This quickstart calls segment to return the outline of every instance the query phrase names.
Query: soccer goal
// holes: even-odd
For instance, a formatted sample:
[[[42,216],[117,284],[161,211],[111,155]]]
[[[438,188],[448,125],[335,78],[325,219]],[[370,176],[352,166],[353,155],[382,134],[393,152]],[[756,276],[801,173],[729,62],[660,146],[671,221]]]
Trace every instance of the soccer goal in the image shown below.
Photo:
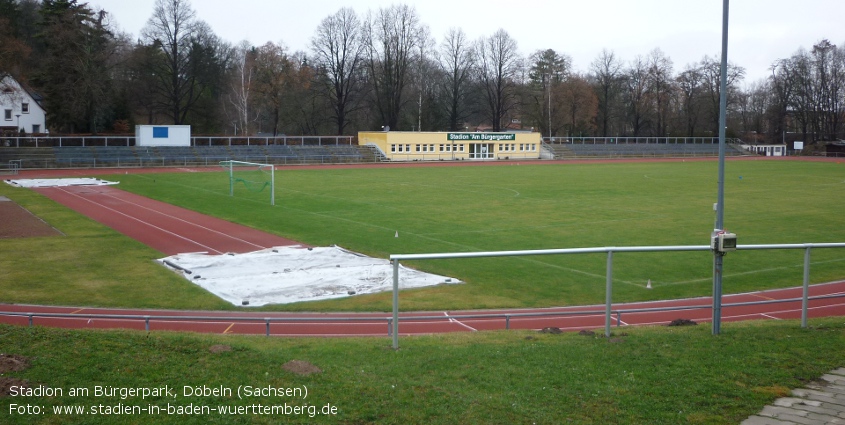
[[[225,161],[221,161],[220,165],[228,171],[229,176],[230,196],[234,196],[235,186],[240,183],[250,192],[258,193],[269,187],[271,205],[275,205],[275,185],[274,166],[271,164],[265,164],[229,160]]]

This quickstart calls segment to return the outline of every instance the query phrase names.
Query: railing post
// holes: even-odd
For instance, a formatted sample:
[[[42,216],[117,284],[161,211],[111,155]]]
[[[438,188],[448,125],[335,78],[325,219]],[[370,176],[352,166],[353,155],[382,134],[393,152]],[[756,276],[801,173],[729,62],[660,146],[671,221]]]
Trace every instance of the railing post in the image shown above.
[[[145,320],[145,329],[148,333],[150,329],[149,323],[150,321],[150,316],[144,316]]]
[[[33,325],[33,314],[31,313],[29,314],[28,315],[28,323],[31,328]]]
[[[807,326],[808,305],[809,287],[810,261],[811,255],[810,253],[811,249],[809,246],[805,249],[804,262],[803,285],[802,303],[801,322],[801,328],[806,328]]]
[[[399,280],[399,260],[394,258],[393,263],[393,324],[392,345],[394,350],[398,350],[399,346],[398,337],[398,327],[399,323],[398,316],[398,302]]]
[[[270,336],[270,320],[269,318],[265,318],[266,330],[265,336]]]
[[[608,249],[607,254],[606,283],[606,290],[605,313],[605,336],[610,338],[611,318],[612,290],[613,253],[613,251]]]
[[[506,323],[506,330],[508,330],[510,329],[509,325],[510,321],[510,315],[505,315]]]

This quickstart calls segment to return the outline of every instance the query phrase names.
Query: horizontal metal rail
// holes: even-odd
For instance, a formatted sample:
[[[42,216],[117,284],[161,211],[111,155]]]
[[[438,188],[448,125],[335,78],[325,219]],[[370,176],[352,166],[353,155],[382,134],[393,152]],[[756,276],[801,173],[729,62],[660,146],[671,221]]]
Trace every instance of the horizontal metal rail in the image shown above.
[[[398,298],[399,286],[399,261],[404,260],[421,260],[528,256],[603,253],[607,255],[605,302],[605,335],[610,337],[611,320],[613,253],[632,252],[708,251],[712,250],[711,245],[678,245],[676,246],[648,246],[602,247],[509,251],[468,252],[435,253],[421,254],[394,254],[389,257],[393,266],[393,348],[398,350],[399,302]],[[801,249],[805,250],[802,307],[802,327],[807,327],[807,314],[809,295],[810,251],[815,248],[845,248],[845,243],[804,243],[800,244],[760,244],[738,245],[736,250],[787,249]]]
[[[213,316],[153,315],[95,314],[49,313],[0,311],[0,316],[28,318],[28,326],[34,326],[34,318],[54,318],[71,319],[145,321],[145,331],[151,331],[150,321],[173,322],[227,322],[265,324],[265,336],[271,336],[270,324],[299,323],[373,323],[386,322],[388,326],[387,335],[391,337],[393,318],[389,316],[356,317],[350,316],[320,317],[241,317]],[[512,319],[521,319],[555,317],[595,316],[605,314],[605,310],[585,310],[580,311],[531,312],[525,313],[490,313],[435,315],[402,316],[398,319],[403,322],[426,321],[441,322],[439,321],[502,319],[506,322],[504,329],[509,330]],[[616,316],[616,327],[621,327],[623,314],[681,311],[708,309],[710,305],[696,305],[692,306],[681,306],[646,308],[618,308],[611,311]],[[799,302],[804,298],[791,298],[779,300],[769,300],[722,304],[725,308]],[[845,294],[810,296],[809,301],[840,298],[845,298]]]
[[[390,335],[393,318],[389,316],[356,317],[348,316],[322,317],[242,317],[214,316],[152,315],[94,314],[51,313],[0,311],[0,316],[21,317],[27,317],[29,326],[34,326],[34,318],[55,318],[72,319],[145,321],[145,331],[150,331],[150,321],[187,322],[223,322],[262,323],[266,325],[266,335],[270,336],[270,323],[354,323],[387,322],[388,326],[387,334]],[[510,329],[510,319],[545,317],[562,317],[595,315],[604,314],[604,311],[570,311],[566,312],[501,313],[491,314],[477,314],[404,316],[399,319],[406,322],[419,321],[444,321],[474,319],[505,319],[505,329]],[[617,311],[617,317],[621,316],[621,311]]]

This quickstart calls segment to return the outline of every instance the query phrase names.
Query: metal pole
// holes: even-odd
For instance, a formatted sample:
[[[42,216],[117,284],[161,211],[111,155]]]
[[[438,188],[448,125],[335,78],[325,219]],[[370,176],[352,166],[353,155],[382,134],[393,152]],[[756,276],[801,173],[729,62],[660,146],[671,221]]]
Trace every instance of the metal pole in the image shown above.
[[[549,142],[551,143],[552,134],[551,117],[551,85],[552,77],[551,79],[551,74],[549,74],[548,89],[548,104],[549,112],[548,110],[549,126]]]
[[[611,315],[612,291],[613,251],[608,250],[607,255],[606,282],[605,321],[605,336],[610,338],[611,330]]]
[[[809,285],[810,263],[811,253],[811,248],[807,247],[805,251],[804,260],[803,290],[802,299],[801,327],[806,329],[807,325],[808,307]]]
[[[271,164],[270,166],[271,168],[271,205],[274,206],[275,204],[275,179],[274,172],[275,166]]]
[[[398,350],[399,346],[398,337],[398,327],[399,323],[398,316],[398,306],[399,274],[399,260],[394,258],[393,263],[393,322],[392,345],[394,350]]]
[[[722,46],[721,63],[720,98],[719,139],[718,195],[717,204],[716,230],[724,230],[724,183],[726,120],[727,88],[727,62],[728,32],[729,0],[723,0]],[[713,302],[712,334],[716,335],[720,334],[721,316],[723,254],[714,250]]]

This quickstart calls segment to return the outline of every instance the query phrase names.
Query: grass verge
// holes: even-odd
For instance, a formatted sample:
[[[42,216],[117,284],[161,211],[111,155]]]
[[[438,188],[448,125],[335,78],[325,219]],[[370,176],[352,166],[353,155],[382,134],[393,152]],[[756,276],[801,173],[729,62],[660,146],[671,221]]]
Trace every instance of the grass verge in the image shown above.
[[[523,331],[461,333],[403,338],[400,351],[390,350],[388,339],[298,339],[125,331],[76,331],[59,329],[0,326],[0,353],[23,356],[30,367],[0,377],[7,383],[27,381],[29,386],[62,389],[61,397],[0,397],[0,416],[8,424],[239,423],[445,424],[464,423],[507,424],[679,424],[736,424],[769,403],[845,362],[845,325],[841,318],[811,320],[809,329],[801,329],[795,321],[725,323],[721,336],[711,336],[707,326],[678,328],[658,327],[628,328],[611,339],[567,333],[557,335]],[[159,406],[168,407],[234,406],[247,410],[243,415],[221,415],[211,411],[199,414],[93,415],[103,409]],[[117,388],[172,388],[176,396],[94,395],[96,386]],[[307,396],[237,397],[237,387],[307,389]],[[249,406],[306,406],[302,415],[256,414]],[[232,395],[184,396],[184,386],[232,390]],[[55,414],[54,406],[83,406],[85,414]],[[17,414],[19,406],[41,406],[42,415]],[[307,405],[320,411],[330,405],[337,409],[336,415],[309,414]],[[313,366],[321,371],[302,376],[303,368],[287,368],[290,364]],[[69,395],[72,388],[88,389],[89,395]]]

